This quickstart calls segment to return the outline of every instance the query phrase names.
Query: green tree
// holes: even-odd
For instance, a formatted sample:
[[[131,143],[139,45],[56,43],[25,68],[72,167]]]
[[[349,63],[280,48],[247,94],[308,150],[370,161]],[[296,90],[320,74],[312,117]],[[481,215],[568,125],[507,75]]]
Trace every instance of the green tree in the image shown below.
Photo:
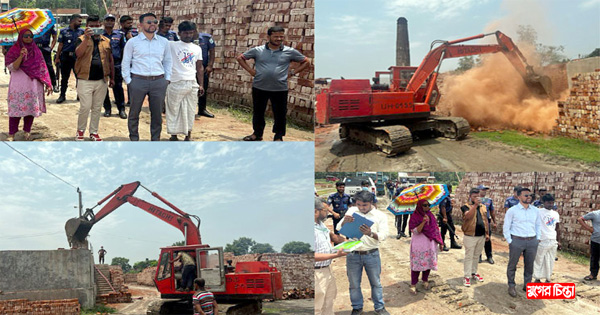
[[[232,244],[227,244],[224,250],[226,252],[233,252],[236,256],[240,255],[244,255],[249,253],[250,248],[257,244],[253,239],[246,237],[241,237],[238,239],[233,241]]]
[[[586,56],[587,58],[591,57],[595,57],[600,56],[600,48],[596,48],[593,52]]]
[[[536,30],[530,25],[519,25],[517,31],[518,37],[517,41],[521,43],[525,43],[529,44],[533,46],[540,57],[540,64],[544,66],[568,61],[569,60],[564,54],[564,46],[552,46],[544,45],[538,42],[538,35]]]
[[[256,243],[255,246],[254,244],[250,250],[250,253],[256,254],[269,253],[276,253],[271,244],[265,243]]]
[[[133,265],[133,270],[136,272],[140,272],[146,268],[151,267],[157,266],[157,261],[155,260],[150,260],[147,258],[146,257],[145,261],[141,261],[137,262]]]
[[[301,254],[308,253],[312,252],[311,247],[311,245],[305,242],[297,241],[292,241],[285,244],[284,245],[281,250],[282,253],[295,254]]]
[[[122,257],[114,257],[111,262],[111,265],[116,265],[121,266],[122,269],[124,273],[126,273],[130,271],[132,267],[131,266],[128,262],[129,262],[129,259]]]
[[[478,65],[479,65],[480,61],[479,57],[473,56],[464,56],[466,57],[461,57],[458,61],[458,66],[455,70],[456,72],[461,73],[462,73]]]
[[[174,243],[170,246],[185,246],[185,241],[178,241]]]

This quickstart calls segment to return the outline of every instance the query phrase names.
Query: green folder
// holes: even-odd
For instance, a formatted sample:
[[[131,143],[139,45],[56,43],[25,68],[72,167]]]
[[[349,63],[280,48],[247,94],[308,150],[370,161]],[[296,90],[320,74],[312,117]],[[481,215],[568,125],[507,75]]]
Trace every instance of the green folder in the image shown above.
[[[355,250],[358,246],[362,244],[362,241],[358,240],[354,241],[347,241],[339,244],[333,247],[334,250],[337,251],[341,248],[342,248],[344,252],[351,252]]]

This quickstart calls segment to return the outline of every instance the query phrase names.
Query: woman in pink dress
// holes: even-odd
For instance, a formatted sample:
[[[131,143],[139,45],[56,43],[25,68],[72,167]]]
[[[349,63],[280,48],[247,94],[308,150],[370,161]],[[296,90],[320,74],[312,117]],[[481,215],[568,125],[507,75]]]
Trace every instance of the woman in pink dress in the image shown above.
[[[423,272],[422,277],[425,289],[429,289],[428,277],[431,270],[437,270],[437,247],[442,251],[443,245],[440,232],[434,216],[430,210],[430,203],[426,200],[419,200],[415,211],[411,216],[409,223],[409,227],[412,232],[410,253],[411,273],[411,293],[416,294],[416,286],[420,272]]]
[[[22,116],[24,119],[24,125],[25,139],[30,140],[31,127],[35,118],[46,112],[44,88],[49,95],[52,91],[52,86],[47,68],[42,53],[33,41],[33,34],[30,30],[26,29],[19,33],[18,41],[11,48],[6,55],[5,62],[11,73],[8,94],[9,138],[13,140]]]

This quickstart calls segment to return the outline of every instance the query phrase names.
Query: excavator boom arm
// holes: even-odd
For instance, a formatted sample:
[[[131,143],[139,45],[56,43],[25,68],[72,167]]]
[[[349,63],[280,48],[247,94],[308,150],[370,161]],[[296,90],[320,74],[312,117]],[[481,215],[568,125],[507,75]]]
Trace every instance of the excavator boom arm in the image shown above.
[[[153,196],[162,201],[177,212],[176,213],[160,207],[146,201],[133,196],[137,189],[141,186],[140,182],[135,182],[123,185],[101,200],[92,209],[86,209],[86,213],[79,218],[73,218],[67,221],[65,228],[69,242],[72,247],[78,247],[85,246],[85,239],[94,224],[98,223],[102,219],[124,204],[129,203],[141,209],[178,229],[184,234],[186,241],[186,245],[191,245],[202,244],[199,229],[189,217],[195,217],[199,222],[199,218],[195,216],[191,216],[173,205],[155,192],[151,192]],[[107,201],[110,200],[95,215],[93,209]]]

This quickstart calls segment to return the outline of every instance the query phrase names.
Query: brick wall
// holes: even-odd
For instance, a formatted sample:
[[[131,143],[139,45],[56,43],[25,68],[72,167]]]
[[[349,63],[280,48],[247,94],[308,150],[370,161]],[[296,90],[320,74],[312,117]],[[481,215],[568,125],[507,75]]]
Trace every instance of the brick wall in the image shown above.
[[[561,243],[563,248],[589,255],[590,233],[582,229],[576,218],[588,212],[600,209],[600,173],[586,172],[572,172],[566,173],[556,172],[522,173],[466,173],[455,192],[455,205],[453,209],[453,217],[457,222],[461,222],[462,215],[459,207],[467,202],[468,190],[481,184],[490,187],[487,196],[493,199],[498,227],[495,233],[501,236],[505,212],[503,207],[505,199],[513,194],[513,187],[519,185],[530,188],[546,188],[550,194],[554,195],[560,216]]]
[[[59,314],[66,315],[73,315],[80,314],[80,305],[78,299],[49,300],[35,301],[30,301],[26,299],[17,299],[11,300],[0,301],[0,314],[7,314],[5,315],[17,314],[53,315]]]
[[[283,26],[286,30],[286,38],[285,45],[296,48],[313,61],[314,55],[314,0],[291,1],[275,0],[126,0],[114,2],[110,11],[118,17],[124,14],[131,15],[136,21],[141,14],[152,11],[159,17],[165,15],[175,19],[173,30],[182,20],[190,20],[198,24],[200,31],[211,34],[216,42],[214,72],[211,77],[208,95],[209,99],[225,105],[251,107],[251,76],[239,66],[235,58],[249,48],[266,43],[266,33],[268,28],[275,25]],[[314,107],[313,92],[314,69],[313,66],[289,80],[288,117],[304,125],[312,125]]]
[[[558,102],[559,112],[559,116],[557,120],[557,125],[554,129],[555,134],[584,140],[600,144],[600,71],[584,73],[576,74],[572,79],[572,87],[570,91],[570,95],[567,100]]]

